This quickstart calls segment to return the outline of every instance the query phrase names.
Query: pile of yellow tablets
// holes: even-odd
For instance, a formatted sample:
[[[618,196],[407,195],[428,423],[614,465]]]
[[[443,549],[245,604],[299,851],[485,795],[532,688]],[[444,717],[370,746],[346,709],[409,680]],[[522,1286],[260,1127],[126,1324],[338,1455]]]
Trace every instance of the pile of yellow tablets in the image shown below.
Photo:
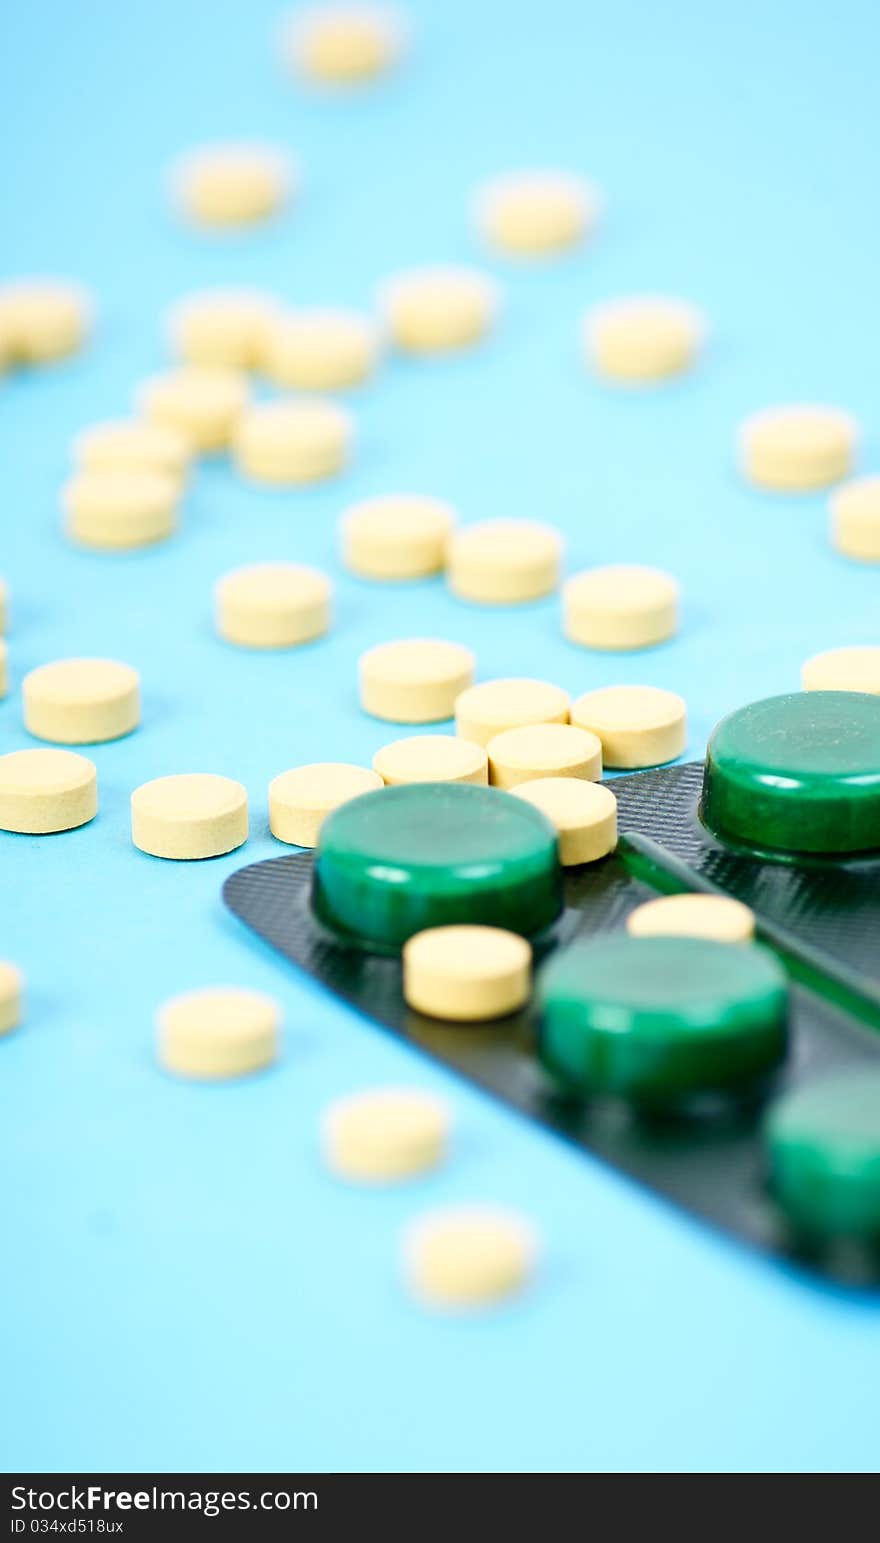
[[[491,271],[466,261],[409,267],[381,282],[372,307],[312,303],[246,286],[197,290],[174,302],[164,323],[171,359],[135,389],[135,414],[90,425],[77,436],[62,502],[66,535],[81,548],[111,552],[163,542],[178,529],[187,484],[203,457],[225,456],[248,483],[294,491],[307,508],[311,486],[344,473],[356,449],[355,417],[336,395],[365,387],[388,358],[413,375],[491,337],[502,312],[502,289]],[[379,637],[356,661],[361,710],[378,723],[412,726],[376,747],[371,766],[333,761],[282,766],[268,785],[268,828],[280,843],[313,849],[330,812],[368,792],[410,783],[468,783],[509,793],[539,809],[555,830],[563,866],[601,862],[617,844],[617,804],[602,771],[664,765],[684,753],[687,707],[677,692],[650,684],[602,682],[600,656],[577,678],[575,698],[558,682],[519,676],[479,680],[475,652],[456,637]],[[564,577],[565,544],[543,508],[459,511],[435,491],[386,491],[381,484],[338,513],[340,561],[357,578],[393,585],[441,577],[461,608],[532,605],[560,592],[558,622],[574,658],[659,647],[676,637],[681,623],[680,583],[663,569],[632,561],[598,562],[585,536],[584,567]],[[0,829],[36,836],[86,826],[99,812],[94,762],[69,747],[112,742],[140,727],[140,672],[112,657],[45,660],[25,673],[20,690],[24,727],[43,746],[0,755]],[[852,478],[860,430],[850,413],[832,406],[771,406],[742,423],[738,444],[743,477],[760,489],[799,493],[836,486],[830,500],[830,541],[841,556],[880,563],[880,477]],[[498,927],[457,924],[411,936],[402,952],[402,993],[409,1011],[450,1025],[489,1024],[518,1011],[529,997],[533,952],[524,938]],[[519,1287],[531,1273],[538,1248],[523,1219],[490,1207],[431,1213],[414,1224],[403,1243],[406,1279],[424,1302],[446,1308],[489,1302]],[[328,1107],[321,1130],[326,1163],[336,1175],[365,1184],[424,1177],[447,1157],[452,1121],[445,1102],[414,1088],[380,1088],[350,1095]],[[304,649],[290,665],[308,667],[308,649],[332,627],[334,585],[327,573],[296,560],[295,526],[281,556],[243,564],[217,577],[213,592],[215,634],[263,668],[265,651]],[[677,296],[638,293],[595,303],[580,323],[581,353],[595,380],[586,390],[672,382],[694,368],[706,348],[708,324],[699,307]],[[577,170],[502,171],[477,190],[471,220],[488,257],[545,261],[577,250],[597,229],[603,199]],[[157,1053],[164,1068],[185,1078],[227,1079],[267,1068],[278,1054],[281,1014],[272,998],[236,987],[212,987],[173,998],[157,1012]],[[301,178],[295,157],[276,145],[234,142],[204,145],[180,157],[170,172],[172,205],[187,224],[218,238],[283,215],[296,202]],[[230,776],[170,770],[131,791],[131,842],[142,853],[174,863],[208,860],[237,850],[249,837],[248,793]],[[389,72],[403,54],[407,32],[396,10],[376,4],[338,3],[298,11],[282,29],[283,64],[301,81],[337,92],[364,86]],[[43,364],[76,352],[90,335],[93,307],[83,289],[68,280],[26,279],[0,285],[0,368]],[[752,938],[756,922],[747,907],[719,895],[667,895],[633,910],[625,922],[631,934],[683,933],[737,944]],[[880,644],[830,649],[804,662],[803,690],[880,691]],[[0,961],[0,1032],[14,1027],[21,1015],[21,972]],[[0,697],[7,689],[7,588],[0,580]]]

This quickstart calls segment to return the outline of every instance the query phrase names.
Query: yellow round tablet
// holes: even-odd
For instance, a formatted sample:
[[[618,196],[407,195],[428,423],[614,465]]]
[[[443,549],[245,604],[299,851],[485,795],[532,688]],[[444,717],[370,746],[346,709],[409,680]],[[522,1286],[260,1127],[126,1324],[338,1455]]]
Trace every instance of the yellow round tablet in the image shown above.
[[[285,562],[249,565],[235,570],[220,579],[215,587],[215,609],[217,632],[226,640],[243,647],[272,649],[292,647],[321,636],[330,626],[331,584],[327,576],[311,567]]]
[[[62,495],[67,534],[80,545],[107,550],[133,548],[152,544],[165,539],[174,533],[177,522],[180,497],[180,484],[177,478],[164,472],[135,469],[80,473],[68,481]]]
[[[430,497],[403,494],[378,496],[349,507],[341,519],[342,559],[351,571],[363,577],[382,580],[402,580],[423,577],[440,571],[444,567],[449,538],[455,522],[455,513],[448,504]]]
[[[552,776],[522,782],[512,789],[513,795],[523,798],[546,814],[556,828],[559,840],[559,859],[564,866],[572,866],[595,861],[609,854],[617,845],[617,804],[613,794],[602,784],[575,778]]]
[[[269,338],[277,321],[277,307],[271,297],[259,291],[244,289],[216,289],[193,295],[177,303],[172,310],[169,323],[171,341],[176,354],[187,364],[201,368],[252,371],[263,367]]]
[[[425,724],[453,717],[456,700],[473,680],[475,661],[472,651],[459,644],[433,639],[406,639],[380,645],[364,653],[359,660],[360,697],[363,710],[372,716],[393,722]]]
[[[313,81],[332,86],[357,85],[386,73],[397,61],[403,45],[404,33],[401,21],[396,12],[384,6],[365,4],[325,4],[296,13],[285,34],[285,52],[294,68]]]
[[[281,1012],[277,1000],[260,992],[232,987],[215,987],[182,994],[163,1002],[157,1013],[157,1036],[159,1060],[166,1070],[183,1077],[208,1080],[235,1078],[262,1070],[277,1058]]]
[[[404,1269],[409,1287],[427,1306],[450,1310],[483,1307],[520,1291],[534,1271],[537,1252],[535,1234],[527,1222],[517,1214],[486,1207],[460,1207],[429,1213],[410,1226],[405,1238]]]
[[[184,435],[193,453],[207,453],[221,450],[228,446],[247,406],[249,389],[246,377],[238,370],[182,366],[145,382],[139,393],[140,408],[148,420],[174,428]]]
[[[93,819],[98,809],[97,773],[93,762],[82,755],[67,750],[35,749],[11,752],[0,756],[0,829],[26,834],[47,834],[79,827]]]
[[[115,740],[131,732],[140,722],[140,679],[137,671],[124,663],[100,658],[70,658],[47,664],[30,671],[21,683],[25,726],[34,737],[66,744],[84,744]]]
[[[0,698],[5,697],[8,691],[8,649],[6,643],[0,637]]]
[[[578,698],[571,706],[571,722],[595,733],[602,743],[604,766],[620,769],[637,769],[663,764],[677,758],[684,751],[687,737],[686,704],[680,696],[667,690],[651,686],[621,685],[590,691]]]
[[[584,324],[584,340],[588,358],[594,369],[606,378],[625,383],[647,383],[680,374],[692,366],[702,345],[705,329],[703,318],[695,307],[679,299],[657,296],[636,296],[610,301],[595,307],[587,314]]]
[[[189,465],[191,453],[191,443],[180,430],[169,425],[134,419],[98,423],[78,436],[74,446],[74,459],[81,471],[97,473],[154,472],[183,481]]]
[[[23,977],[21,971],[14,965],[7,961],[0,960],[0,1035],[7,1032],[18,1026],[21,1018],[23,986]]]
[[[836,408],[819,405],[794,405],[769,408],[748,419],[740,429],[740,452],[742,467],[747,479],[763,488],[781,491],[808,491],[824,487],[841,480],[851,472],[858,438],[858,426],[850,415]]]
[[[451,1121],[450,1110],[444,1101],[418,1089],[389,1087],[365,1090],[336,1100],[324,1111],[321,1124],[322,1149],[327,1166],[341,1177],[358,1182],[373,1183],[393,1182],[418,1175],[439,1165],[446,1155]]]
[[[254,405],[243,414],[235,435],[234,452],[239,471],[258,482],[293,485],[324,479],[341,471],[349,457],[353,435],[351,416],[333,402],[316,398],[290,398]]]
[[[190,153],[180,159],[173,171],[173,191],[176,204],[182,214],[196,224],[211,227],[233,227],[262,221],[277,211],[291,196],[296,181],[291,159],[273,147],[257,144],[229,143],[209,146]]]
[[[490,780],[493,785],[505,789],[511,789],[526,781],[549,777],[568,777],[592,781],[600,780],[602,773],[601,743],[595,734],[567,723],[552,722],[527,725],[507,730],[494,736],[488,744]]]
[[[408,271],[388,280],[380,292],[380,308],[393,343],[403,351],[426,354],[450,351],[468,346],[483,337],[494,321],[498,306],[497,288],[489,277],[475,270],[452,267],[436,267]]]
[[[503,731],[528,725],[546,723],[567,723],[569,715],[569,695],[560,688],[548,683],[527,678],[505,678],[482,683],[463,692],[455,702],[456,733],[483,746]]]
[[[626,918],[626,929],[633,936],[673,935],[705,938],[720,942],[737,943],[750,942],[754,935],[755,921],[753,910],[736,899],[708,894],[677,894],[662,896],[636,907]]]
[[[836,549],[844,555],[861,561],[880,562],[880,476],[857,478],[842,485],[831,497],[831,540]]]
[[[410,937],[402,950],[404,999],[411,1008],[432,1017],[459,1022],[480,1022],[499,1018],[519,1010],[529,996],[532,950],[525,938],[501,928],[477,925],[449,925],[428,929]]]
[[[802,686],[805,691],[827,690],[872,693],[880,693],[880,645],[865,645],[832,649],[816,655],[806,661],[802,668]]]
[[[295,767],[276,776],[269,784],[269,812],[271,833],[278,839],[289,844],[309,848],[317,846],[321,827],[328,814],[349,800],[382,787],[384,782],[378,772],[361,766],[347,763],[325,762]]]
[[[371,319],[356,312],[342,309],[302,309],[279,314],[267,332],[263,360],[264,372],[273,383],[285,389],[323,392],[345,389],[362,384],[375,370],[379,354],[378,330]]]
[[[507,604],[528,601],[550,593],[558,585],[563,546],[559,533],[550,526],[536,521],[498,519],[459,529],[449,541],[447,574],[450,587],[460,598],[484,604]]]
[[[4,342],[4,352],[10,363],[41,364],[70,355],[81,347],[91,329],[93,309],[89,297],[79,285],[63,280],[34,278],[17,280],[0,285],[0,329]]]
[[[200,860],[228,853],[244,843],[248,834],[247,794],[242,784],[227,777],[211,774],[179,774],[162,777],[142,784],[131,795],[131,831],[133,844],[144,852],[157,857],[175,860]]]
[[[610,650],[628,650],[649,647],[671,638],[677,630],[679,587],[673,578],[660,570],[637,565],[610,565],[583,571],[567,581],[563,590],[564,633],[569,640],[590,648]]]
[[[536,170],[502,175],[478,191],[475,208],[477,226],[484,238],[499,251],[517,256],[536,257],[554,254],[578,244],[595,225],[600,211],[597,191],[585,179],[564,171]]]
[[[485,750],[480,746],[452,735],[419,735],[399,739],[379,750],[373,758],[373,767],[387,786],[416,782],[433,782],[448,781],[488,785],[488,762]]]

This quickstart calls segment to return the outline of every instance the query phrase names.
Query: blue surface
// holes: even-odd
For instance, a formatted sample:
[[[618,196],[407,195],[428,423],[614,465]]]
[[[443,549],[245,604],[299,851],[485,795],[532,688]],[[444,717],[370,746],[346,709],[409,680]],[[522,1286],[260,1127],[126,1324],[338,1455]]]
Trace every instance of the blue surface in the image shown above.
[[[20,962],[29,982],[27,1025],[0,1045],[2,1466],[32,1469],[827,1469],[876,1467],[880,1326],[871,1304],[813,1285],[713,1234],[374,1031],[256,944],[220,907],[220,883],[237,865],[282,852],[266,831],[266,783],[281,768],[312,759],[367,759],[395,733],[358,713],[354,661],[374,641],[426,632],[474,644],[482,677],[529,672],[578,691],[613,681],[658,682],[687,696],[694,755],[724,710],[797,684],[801,659],[822,647],[878,640],[878,573],[837,559],[826,544],[826,498],[763,498],[737,480],[732,442],[741,415],[772,401],[823,399],[853,410],[866,425],[863,465],[877,470],[876,294],[880,206],[875,195],[877,8],[865,3],[606,3],[439,0],[411,6],[416,46],[394,82],[347,100],[311,93],[285,80],[273,52],[276,5],[262,0],[32,3],[5,19],[2,262],[10,274],[61,271],[93,285],[102,313],[93,346],[78,360],[0,386],[3,487],[1,566],[13,590],[12,693],[0,707],[1,748],[26,746],[16,687],[27,668],[68,653],[111,654],[141,668],[145,689],[144,727],[127,741],[95,748],[102,807],[92,826],[48,840],[0,835],[0,954]],[[607,216],[597,241],[575,259],[534,269],[494,265],[507,291],[503,324],[487,346],[446,362],[392,363],[355,399],[360,449],[348,475],[315,491],[266,493],[245,486],[220,462],[198,472],[178,540],[132,557],[80,554],[62,540],[56,507],[75,430],[126,410],[135,382],[163,363],[163,309],[182,292],[218,282],[255,282],[302,302],[367,304],[383,275],[410,262],[483,259],[468,229],[467,195],[485,175],[524,164],[566,165],[590,173],[607,193]],[[660,563],[681,577],[687,601],[681,638],[640,658],[591,656],[562,641],[556,599],[507,614],[463,607],[436,581],[388,591],[345,578],[335,558],[335,519],[352,498],[402,487],[449,497],[467,521],[498,514],[544,518],[567,532],[570,568],[613,559]],[[475,1199],[521,1207],[544,1236],[545,1266],[533,1292],[487,1318],[448,1322],[414,1308],[397,1280],[400,1230],[425,1207]],[[408,1187],[364,1195],[330,1180],[315,1153],[318,1111],[333,1094],[386,1081],[424,1084],[450,1097],[459,1123],[454,1158],[443,1172]],[[276,991],[287,1014],[282,1064],[246,1084],[205,1088],[174,1083],[154,1066],[152,1013],[167,993],[224,981]],[[163,168],[181,148],[236,135],[289,144],[304,166],[302,200],[274,227],[250,235],[204,240],[173,225],[163,194]],[[703,367],[683,382],[635,396],[593,383],[579,364],[575,321],[592,300],[645,288],[680,294],[706,307],[714,336]],[[337,626],[327,641],[294,653],[255,658],[212,637],[210,585],[238,562],[277,556],[332,569],[338,590]],[[238,854],[202,865],[162,864],[130,847],[127,795],[143,779],[185,769],[230,773],[249,787],[253,836]]]

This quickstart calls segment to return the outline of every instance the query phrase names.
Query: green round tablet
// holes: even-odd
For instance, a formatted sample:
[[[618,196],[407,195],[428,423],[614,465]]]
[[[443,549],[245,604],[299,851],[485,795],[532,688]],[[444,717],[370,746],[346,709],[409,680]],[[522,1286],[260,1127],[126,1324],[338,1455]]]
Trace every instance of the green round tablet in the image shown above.
[[[544,1064],[562,1080],[584,1092],[614,1093],[638,1101],[668,1101],[693,1093],[733,1089],[753,1082],[783,1060],[787,1041],[787,981],[778,963],[764,948],[683,937],[636,937],[613,935],[573,945],[555,956],[544,968],[537,988],[542,1012],[541,1053]]]
[[[718,724],[711,737],[707,753],[702,802],[702,819],[717,835],[760,847],[799,853],[844,853],[880,848],[880,696],[844,691],[794,693],[762,700],[730,714]]]
[[[880,1071],[862,1067],[805,1084],[779,1100],[770,1111],[765,1128],[772,1189],[782,1209],[798,1227],[816,1234],[870,1237],[880,1235]]]
[[[356,798],[334,810],[322,827],[315,863],[312,900],[316,914],[337,933],[367,948],[396,950],[414,933],[434,926],[470,922],[502,927],[529,936],[541,932],[557,918],[562,906],[562,883],[555,828],[539,809],[504,791],[460,783],[419,783],[383,788]]]

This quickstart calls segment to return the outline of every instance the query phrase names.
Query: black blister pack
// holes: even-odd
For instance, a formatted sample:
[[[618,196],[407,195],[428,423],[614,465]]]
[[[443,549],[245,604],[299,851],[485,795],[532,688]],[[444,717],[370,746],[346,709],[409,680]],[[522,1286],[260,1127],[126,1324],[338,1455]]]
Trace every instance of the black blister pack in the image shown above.
[[[552,935],[536,949],[536,962],[576,938],[621,929],[629,912],[658,893],[698,890],[728,894],[748,903],[756,912],[758,937],[779,954],[791,977],[791,1048],[785,1065],[770,1083],[748,1097],[679,1113],[636,1111],[616,1100],[574,1098],[549,1077],[537,1053],[539,1025],[533,1005],[500,1021],[469,1027],[428,1018],[408,1008],[403,998],[400,959],[348,948],[323,929],[311,914],[312,853],[299,852],[244,867],[228,878],[222,893],[230,910],[279,952],[371,1020],[393,1031],[533,1119],[704,1218],[760,1247],[860,1285],[880,1286],[880,1254],[853,1246],[812,1250],[789,1232],[768,1191],[760,1126],[768,1099],[809,1079],[862,1063],[880,1068],[880,858],[787,860],[725,847],[708,833],[698,817],[703,764],[692,763],[615,778],[610,784],[617,798],[620,841],[616,853],[597,863],[565,871],[565,907]]]

